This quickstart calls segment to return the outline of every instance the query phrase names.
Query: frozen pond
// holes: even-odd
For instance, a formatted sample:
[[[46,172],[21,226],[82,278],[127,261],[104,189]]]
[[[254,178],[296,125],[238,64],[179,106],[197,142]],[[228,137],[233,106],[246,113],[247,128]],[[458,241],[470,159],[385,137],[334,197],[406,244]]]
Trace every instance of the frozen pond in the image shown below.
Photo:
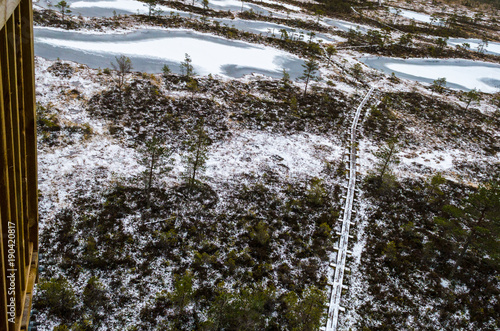
[[[35,55],[54,60],[58,58],[85,64],[93,68],[108,68],[117,55],[125,55],[131,58],[135,70],[153,73],[160,73],[164,64],[169,65],[174,72],[179,72],[179,65],[187,52],[191,56],[195,70],[199,75],[216,74],[237,78],[247,74],[258,73],[278,78],[282,76],[282,69],[286,68],[292,78],[296,78],[302,74],[304,61],[292,54],[269,47],[230,40],[207,34],[183,30],[139,30],[125,34],[104,34],[82,33],[57,29],[41,28],[35,28]]]
[[[144,3],[134,0],[90,0],[80,1],[68,0],[73,15],[81,15],[87,17],[113,17],[115,11],[116,15],[144,14],[148,14],[148,9]],[[279,29],[285,29],[289,35],[298,38],[302,35],[304,39],[308,41],[307,30],[297,29],[275,23],[258,21],[222,18],[212,19],[230,27],[234,27],[240,30],[257,34],[270,35],[275,35],[280,36]],[[233,0],[214,0],[210,2],[210,8],[218,10],[228,10],[241,11],[241,2]],[[168,15],[174,13],[183,17],[188,17],[201,18],[201,15],[191,13],[174,9],[166,6],[157,6],[157,9],[162,10],[162,15]],[[322,40],[328,42],[338,42],[340,38],[325,34],[317,33],[314,40]],[[243,2],[243,9],[248,10],[252,9],[256,12],[260,12],[265,15],[269,15],[269,12],[256,5]],[[51,0],[41,0],[37,4],[45,8],[57,9],[49,5]],[[273,17],[284,16],[277,13],[273,13]],[[56,4],[55,0],[51,1]]]
[[[357,30],[363,33],[369,32],[367,31],[371,29],[377,29],[375,28],[364,25],[360,25],[355,23],[333,19],[326,17],[324,18],[323,17],[323,22],[324,22],[329,25],[337,28],[343,31],[347,32],[351,29],[353,30]]]
[[[72,15],[81,15],[87,17],[111,17],[115,14],[148,14],[148,7],[142,2],[134,0],[67,0]],[[244,3],[234,0],[213,0],[209,2],[209,8],[216,10],[220,10],[225,11],[229,10],[233,11],[250,10],[266,15],[271,15],[269,11],[257,5],[249,3]],[[188,16],[193,15],[188,12],[181,11],[162,5],[155,7],[163,11],[162,15],[168,15],[172,12],[177,13],[182,16]],[[57,10],[54,6],[59,0],[39,0],[36,4],[44,8],[49,8]],[[200,4],[200,1],[195,1],[195,4]],[[274,17],[278,15],[273,13]]]
[[[407,18],[411,20],[427,23],[430,23],[437,24],[437,22],[432,22],[431,20],[431,16],[426,14],[415,12],[413,11],[396,8],[390,7],[389,10],[392,14],[398,14],[398,11],[400,16]]]
[[[458,45],[462,45],[464,43],[468,43],[470,46],[471,50],[478,50],[479,46],[482,42],[481,40],[477,39],[467,39],[453,38],[448,40],[448,45],[454,46]],[[488,43],[484,48],[485,53],[493,54],[496,55],[500,55],[500,43],[496,42],[488,42]]]
[[[492,93],[500,90],[500,65],[496,64],[476,61],[451,59],[399,59],[382,57],[376,58],[363,58],[361,61],[371,67],[382,71],[388,74],[394,72],[397,77],[428,83],[432,83],[435,80],[442,77],[446,78],[448,87],[465,90],[470,90],[476,88],[483,92]]]

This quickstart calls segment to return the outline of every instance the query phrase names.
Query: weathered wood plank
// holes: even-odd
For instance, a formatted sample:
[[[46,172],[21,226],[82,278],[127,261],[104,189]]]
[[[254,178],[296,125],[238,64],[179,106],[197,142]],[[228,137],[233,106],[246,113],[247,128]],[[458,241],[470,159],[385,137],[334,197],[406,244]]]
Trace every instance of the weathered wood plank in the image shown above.
[[[22,248],[24,255],[24,267],[29,266],[30,262],[29,242],[28,223],[29,218],[27,212],[28,207],[27,198],[27,174],[26,151],[26,136],[25,132],[26,128],[25,122],[24,87],[24,61],[23,56],[22,25],[21,9],[20,6],[15,11],[15,33],[16,55],[17,78],[18,104],[19,142],[20,167],[21,181],[21,188],[20,195],[21,197],[23,217],[21,221],[22,223]],[[25,291],[26,289],[28,278],[25,272],[21,290]]]
[[[2,81],[2,69],[0,65],[0,194],[3,198],[0,201],[0,233],[7,232],[7,223],[10,218],[9,193],[8,182],[8,165],[6,149],[5,122],[5,115],[4,117],[5,108],[3,95],[4,93]],[[1,268],[0,273],[0,307],[7,307],[7,284],[5,276],[6,276],[4,268]],[[7,261],[6,250],[7,241],[3,239],[3,234],[0,238],[0,261],[2,266],[6,266]],[[8,329],[6,313],[0,312],[0,330],[4,331]],[[0,35],[4,33],[4,32],[1,28]],[[2,54],[0,54],[0,63],[1,61]]]
[[[11,192],[12,200],[15,204],[11,204],[11,209],[15,214],[12,218],[16,225],[16,261],[18,271],[24,264],[23,229],[22,225],[23,213],[22,215],[21,174],[19,136],[18,96],[17,85],[16,44],[15,46],[15,19],[12,15],[6,23],[8,43],[7,58],[9,67],[10,103],[10,120],[12,143],[12,167],[12,171]],[[23,271],[16,273],[16,297],[21,298],[23,293],[22,289],[25,279]],[[22,310],[22,303],[16,299],[16,314]]]
[[[0,0],[0,28],[1,28],[5,25],[7,21],[14,11],[15,9],[18,5],[20,1],[21,0]]]
[[[32,4],[32,0],[21,0],[22,32],[23,32],[22,39],[23,46],[22,51],[23,62],[24,90],[25,121],[26,131],[26,161],[28,165],[27,170],[27,176],[28,194],[27,198],[29,223],[30,241],[34,243],[34,251],[38,251],[38,195],[37,164],[36,114],[35,91],[34,68],[33,22]]]
[[[3,83],[4,119],[4,124],[5,148],[4,154],[7,161],[7,182],[3,184],[7,187],[8,205],[8,209],[9,213],[6,220],[15,222],[17,218],[17,205],[15,191],[15,183],[16,185],[14,170],[14,146],[12,131],[12,127],[11,110],[12,106],[11,97],[12,96],[11,87],[9,61],[9,50],[10,46],[8,42],[8,30],[6,25],[0,35],[0,49],[4,49],[5,51],[0,59],[1,73],[1,78]],[[9,323],[9,330],[15,330],[15,325]],[[18,286],[19,279],[17,276],[16,281],[16,286]],[[17,291],[16,291],[16,296],[21,294]]]
[[[7,330],[11,331],[26,330],[31,307],[33,285],[37,279],[38,247],[38,203],[36,141],[36,109],[35,105],[33,35],[31,0],[0,0],[0,145],[0,215],[0,228],[4,236],[0,236],[0,257],[1,261],[0,280],[0,331]],[[8,269],[13,266],[6,266],[8,256],[5,236],[9,221],[15,224],[16,235],[15,250],[15,272],[16,324],[10,323],[6,320],[6,304],[9,300],[8,285],[5,277]]]

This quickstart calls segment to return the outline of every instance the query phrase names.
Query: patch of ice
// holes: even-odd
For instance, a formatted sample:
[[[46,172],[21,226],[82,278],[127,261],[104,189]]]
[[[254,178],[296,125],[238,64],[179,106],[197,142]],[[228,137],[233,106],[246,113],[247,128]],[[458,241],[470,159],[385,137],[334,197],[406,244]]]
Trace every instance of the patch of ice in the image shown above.
[[[216,40],[204,40],[200,38],[180,36],[175,36],[170,37],[131,41],[114,42],[80,41],[41,37],[35,38],[37,43],[78,50],[87,53],[105,53],[117,55],[138,56],[176,62],[183,61],[187,52],[191,57],[199,75],[205,75],[210,73],[223,75],[223,66],[230,65],[243,68],[250,67],[258,69],[278,72],[282,71],[282,64],[284,60],[299,59],[294,55],[270,47],[234,41],[228,44],[226,39],[220,38],[220,42]]]
[[[426,23],[431,23],[431,16],[426,14],[419,13],[407,10],[401,9],[397,9],[392,7],[389,9],[391,13],[395,14],[399,11],[400,11],[400,15],[406,18]]]
[[[143,14],[148,13],[148,9],[146,4],[138,1],[130,0],[121,0],[117,1],[78,1],[71,4],[71,8],[105,8],[121,10],[133,13],[138,13]],[[159,5],[155,7],[164,11],[165,12],[181,12],[177,10],[166,6]]]
[[[492,87],[483,81],[486,79],[497,80],[500,75],[500,68],[496,68],[487,66],[470,66],[448,65],[430,65],[406,63],[389,63],[385,66],[394,72],[398,72],[410,75],[434,80],[442,77],[446,78],[447,82],[459,85],[469,89],[473,89],[475,88],[483,92],[492,93],[498,91],[499,88]]]
[[[302,8],[297,6],[292,5],[285,3],[280,2],[271,0],[260,0],[263,2],[271,4],[279,5],[291,10],[300,12],[301,10],[302,12]]]
[[[449,39],[448,41],[448,45],[456,46],[457,45],[462,45],[463,43],[467,43],[469,44],[471,49],[474,50],[478,50],[480,45],[482,41],[478,39]],[[488,53],[491,53],[500,55],[500,43],[494,42],[488,42],[488,44],[484,46],[484,50]]]

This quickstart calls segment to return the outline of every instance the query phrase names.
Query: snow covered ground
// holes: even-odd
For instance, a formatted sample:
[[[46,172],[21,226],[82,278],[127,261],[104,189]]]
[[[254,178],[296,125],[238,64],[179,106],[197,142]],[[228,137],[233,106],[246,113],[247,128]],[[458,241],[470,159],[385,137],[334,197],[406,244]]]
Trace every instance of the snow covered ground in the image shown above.
[[[341,154],[341,147],[336,145],[326,137],[312,134],[276,135],[262,132],[244,131],[235,133],[229,141],[218,144],[213,147],[211,155],[207,165],[207,170],[211,177],[225,177],[243,174],[256,173],[262,172],[262,167],[271,167],[286,177],[300,177],[306,174],[313,176],[319,176],[327,161],[331,162],[339,158]]]

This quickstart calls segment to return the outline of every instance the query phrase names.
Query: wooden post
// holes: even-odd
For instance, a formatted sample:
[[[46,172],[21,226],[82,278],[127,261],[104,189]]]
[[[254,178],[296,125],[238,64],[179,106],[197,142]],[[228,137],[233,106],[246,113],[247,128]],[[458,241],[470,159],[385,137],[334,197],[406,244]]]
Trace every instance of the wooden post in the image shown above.
[[[3,95],[2,72],[1,64],[0,67],[0,145],[0,196],[5,197],[0,200],[0,230],[2,234],[0,237],[0,259],[1,265],[5,266],[7,261],[4,248],[8,245],[3,235],[5,233],[3,229],[7,229],[7,222],[10,218],[10,209],[8,181],[8,167],[6,149],[5,122],[4,113],[5,108]],[[7,307],[7,282],[5,277],[6,275],[4,268],[2,267],[0,271],[0,307]],[[1,311],[0,314],[0,330],[7,330],[8,328],[6,312]],[[4,33],[2,28],[0,30],[0,35]]]
[[[37,279],[38,255],[38,203],[35,99],[34,74],[33,34],[31,0],[0,0],[0,197],[0,263],[0,331],[8,330],[12,331],[27,330],[29,321],[34,283]],[[11,318],[7,314],[7,303],[15,299],[14,323],[10,323]],[[11,283],[7,276],[15,273],[15,296],[10,293]],[[15,228],[15,237],[13,241],[9,237]]]

